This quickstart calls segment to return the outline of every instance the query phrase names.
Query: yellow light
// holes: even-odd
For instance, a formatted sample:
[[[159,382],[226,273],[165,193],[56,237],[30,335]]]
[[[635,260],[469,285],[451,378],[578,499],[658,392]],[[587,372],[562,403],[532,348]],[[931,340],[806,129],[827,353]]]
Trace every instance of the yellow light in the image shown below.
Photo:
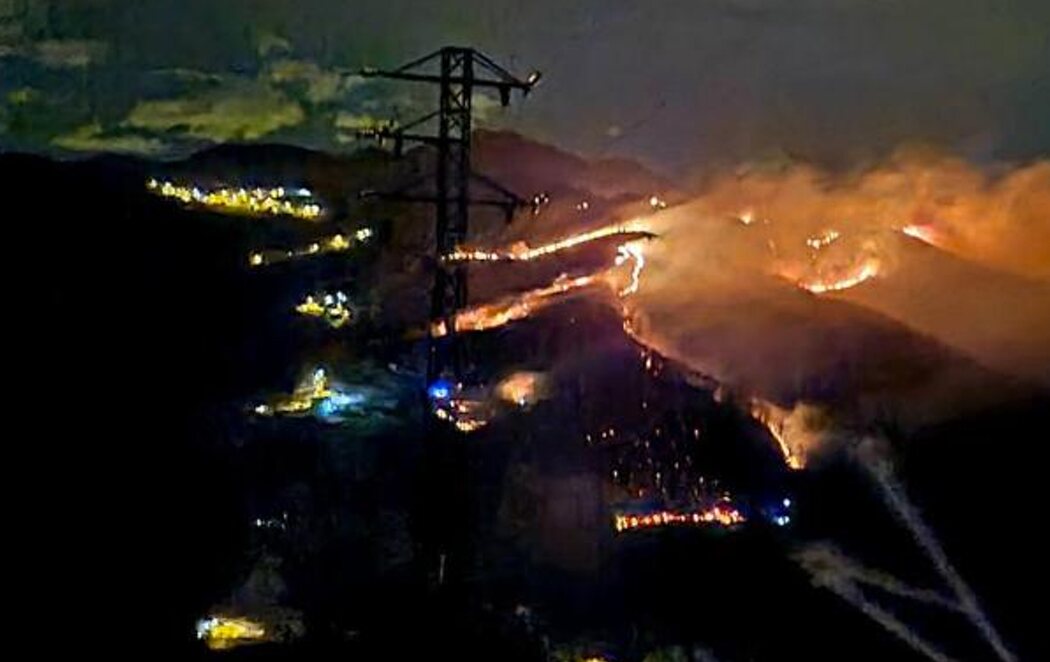
[[[202,640],[209,649],[216,650],[224,650],[248,643],[257,643],[267,640],[268,635],[264,626],[250,619],[218,616],[214,616],[198,622],[197,627],[197,637]]]
[[[633,516],[629,517],[618,514],[614,516],[614,529],[618,532],[642,528],[653,528],[671,525],[692,524],[716,524],[727,527],[743,523],[746,519],[737,509],[727,505],[717,505],[700,511],[682,513],[667,511],[660,511],[640,516]]]
[[[283,186],[270,189],[221,188],[208,190],[195,186],[180,185],[169,181],[160,182],[152,178],[146,181],[147,189],[163,197],[176,199],[186,205],[195,204],[222,213],[258,216],[271,215],[284,215],[307,220],[317,219],[323,213],[320,206],[311,202],[306,203],[285,199],[286,192]]]

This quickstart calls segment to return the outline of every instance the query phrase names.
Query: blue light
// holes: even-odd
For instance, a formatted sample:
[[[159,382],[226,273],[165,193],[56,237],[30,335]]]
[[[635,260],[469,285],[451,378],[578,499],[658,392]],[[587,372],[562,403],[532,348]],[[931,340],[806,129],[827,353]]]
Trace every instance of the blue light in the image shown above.
[[[336,406],[332,403],[331,399],[325,399],[320,402],[318,406],[318,414],[322,417],[327,418],[332,416],[336,411]]]
[[[355,404],[359,404],[363,402],[363,397],[359,394],[354,394],[352,395],[340,392],[335,392],[327,399],[334,405],[338,407],[343,407]]]
[[[450,397],[452,390],[452,385],[445,380],[438,380],[431,385],[428,389],[428,394],[431,399],[436,400],[445,400]]]
[[[327,418],[332,417],[340,413],[347,408],[362,405],[366,399],[364,395],[359,393],[345,393],[337,391],[320,401],[317,406],[317,414],[323,418]]]
[[[792,502],[790,498],[785,498],[784,500],[783,498],[783,503],[784,507],[791,507]]]

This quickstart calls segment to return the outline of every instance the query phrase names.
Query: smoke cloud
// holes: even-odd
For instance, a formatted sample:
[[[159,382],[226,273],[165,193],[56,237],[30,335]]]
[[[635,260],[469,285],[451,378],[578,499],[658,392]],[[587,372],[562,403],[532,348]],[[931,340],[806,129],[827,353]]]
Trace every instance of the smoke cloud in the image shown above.
[[[835,175],[803,164],[729,172],[710,178],[690,201],[637,221],[661,237],[647,246],[647,265],[639,292],[629,301],[637,336],[660,351],[722,381],[783,404],[807,401],[849,406],[863,418],[893,416],[917,424],[1015,395],[1020,383],[1050,384],[1050,162],[982,170],[952,156],[905,149],[875,168]],[[988,389],[989,379],[1003,384],[1003,389]]]

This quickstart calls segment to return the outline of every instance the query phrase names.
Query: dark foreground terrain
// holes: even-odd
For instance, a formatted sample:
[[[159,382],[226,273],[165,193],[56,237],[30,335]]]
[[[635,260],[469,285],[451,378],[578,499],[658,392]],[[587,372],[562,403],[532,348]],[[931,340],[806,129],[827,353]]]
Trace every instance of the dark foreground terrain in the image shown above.
[[[34,612],[79,640],[98,642],[114,656],[253,659],[581,659],[589,655],[629,661],[659,652],[671,659],[768,660],[921,660],[910,647],[812,581],[791,556],[811,541],[832,541],[849,555],[923,587],[938,588],[938,576],[885,507],[877,487],[842,451],[797,474],[784,471],[764,430],[669,363],[660,377],[648,377],[613,311],[596,303],[571,300],[521,324],[476,338],[473,355],[482,377],[494,379],[517,368],[552,372],[551,396],[439,451],[423,425],[419,351],[406,311],[386,312],[419,297],[422,270],[391,287],[382,279],[405,239],[394,229],[360,257],[262,275],[247,270],[244,257],[255,244],[295,236],[243,220],[181,210],[144,192],[141,182],[161,165],[114,160],[60,164],[33,157],[2,156],[0,162],[19,300],[11,316],[30,332],[22,358],[29,366],[30,407],[8,442],[29,453],[8,467],[41,467],[27,503],[13,502],[30,523]],[[1044,452],[1050,399],[1034,388],[1005,405],[891,438],[902,482],[1020,660],[1039,658],[1039,579],[1046,576],[1042,542]],[[759,516],[735,531],[683,528],[615,535],[610,522],[624,490],[611,476],[637,441],[658,428],[685,436],[693,426],[704,429],[704,451],[688,450],[703,474],[755,509],[786,497],[794,501],[792,525],[778,528]],[[313,421],[258,421],[245,408],[259,394],[291,391],[303,370],[322,362],[345,377],[380,387],[393,408],[340,427]],[[289,610],[304,629],[296,640],[212,653],[194,639],[194,623],[218,604]],[[354,296],[377,309],[360,325],[336,334],[286,313],[311,280],[350,277]],[[995,659],[987,645],[954,615],[880,594],[880,602],[959,660]],[[632,440],[623,446],[588,443],[585,436],[612,425]],[[258,167],[259,152],[238,162],[235,148],[224,148],[214,168]],[[412,219],[395,210],[368,210],[396,228]],[[445,581],[434,582],[435,549],[448,554]],[[330,167],[301,155],[310,168],[286,168],[297,176]],[[379,160],[352,166],[363,173],[388,166]],[[643,397],[657,403],[643,415],[637,409]],[[278,529],[252,525],[276,517]]]

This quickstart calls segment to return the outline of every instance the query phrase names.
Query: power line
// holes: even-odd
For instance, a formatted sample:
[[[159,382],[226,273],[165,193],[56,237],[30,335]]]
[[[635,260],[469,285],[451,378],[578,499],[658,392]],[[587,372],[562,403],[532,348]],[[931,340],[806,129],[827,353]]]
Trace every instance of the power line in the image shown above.
[[[428,385],[444,376],[453,376],[457,382],[462,381],[464,366],[464,347],[455,328],[455,315],[467,304],[467,275],[464,263],[446,264],[440,259],[467,240],[470,206],[493,206],[503,209],[509,221],[515,211],[528,203],[493,180],[471,171],[472,100],[475,89],[495,90],[506,107],[514,90],[527,95],[540,79],[538,71],[522,81],[481,52],[471,48],[449,46],[390,70],[363,69],[361,76],[437,85],[439,89],[439,106],[437,110],[401,126],[384,126],[359,134],[382,141],[393,140],[395,154],[400,155],[406,142],[420,143],[435,148],[437,155],[433,176],[434,191],[430,193],[412,192],[423,182],[414,182],[397,190],[385,192],[365,191],[362,196],[434,205],[436,221],[436,267],[431,299],[431,330],[441,321],[448,332],[438,339],[431,331],[427,370]],[[476,198],[471,195],[472,182],[488,190],[489,197]]]

